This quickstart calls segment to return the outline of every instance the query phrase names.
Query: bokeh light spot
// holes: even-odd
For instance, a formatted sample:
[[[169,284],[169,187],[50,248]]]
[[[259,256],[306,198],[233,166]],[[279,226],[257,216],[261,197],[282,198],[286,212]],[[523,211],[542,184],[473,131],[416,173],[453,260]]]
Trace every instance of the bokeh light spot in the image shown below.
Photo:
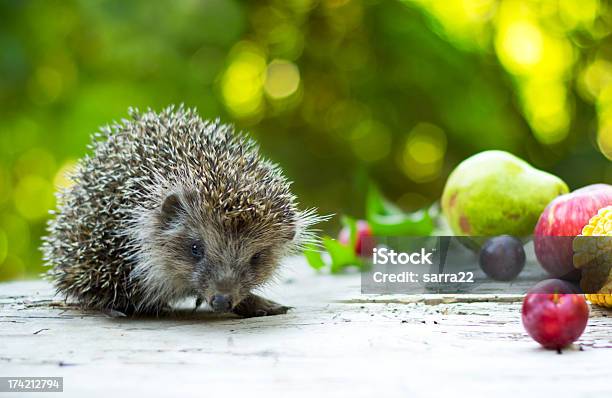
[[[582,0],[578,1],[572,0],[559,0],[558,3],[560,17],[563,21],[568,29],[573,29],[581,26],[589,28],[594,22],[600,10],[600,4],[599,0]]]
[[[296,92],[300,83],[300,76],[299,71],[296,65],[290,62],[282,60],[274,60],[267,68],[264,88],[267,95],[273,99],[282,99],[290,96]]]
[[[470,21],[475,22],[482,21],[490,19],[493,15],[493,11],[495,10],[496,4],[496,0],[460,0],[461,7],[464,12],[466,16]]]
[[[429,123],[418,123],[408,135],[406,141],[403,151],[400,158],[400,165],[405,175],[412,180],[418,183],[428,182],[437,178],[440,174],[446,150],[446,144],[447,142],[445,132],[437,126]]]
[[[493,16],[496,8],[497,2],[493,0],[449,0],[445,1],[433,0],[409,0],[419,5],[425,9],[433,16],[442,23],[446,39],[462,47],[478,47],[483,48],[487,46],[490,35],[490,30],[486,25]]]
[[[590,99],[596,99],[604,88],[605,88],[612,83],[612,63],[608,61],[600,59],[596,59],[584,69],[581,78],[582,83],[586,89]]]
[[[37,220],[46,218],[49,210],[54,206],[54,200],[52,184],[48,180],[36,175],[29,175],[21,179],[16,186],[14,194],[14,203],[16,208],[21,215],[27,219],[32,220]]]
[[[504,66],[515,73],[522,73],[535,65],[541,60],[543,48],[543,41],[541,32],[537,25],[526,20],[522,21],[519,20],[510,22],[505,26],[501,27],[497,40],[497,51]]]
[[[543,144],[550,145],[563,141],[567,136],[569,132],[569,111],[566,101],[567,94],[565,86],[561,82],[553,81],[531,80],[524,84],[522,88],[526,116],[533,130],[535,138]]]
[[[241,42],[235,46],[230,57],[230,64],[223,75],[221,83],[221,89],[224,102],[230,112],[237,117],[249,117],[259,114],[263,109],[263,85],[265,77],[266,66],[265,57],[259,48],[254,45],[249,43]]]

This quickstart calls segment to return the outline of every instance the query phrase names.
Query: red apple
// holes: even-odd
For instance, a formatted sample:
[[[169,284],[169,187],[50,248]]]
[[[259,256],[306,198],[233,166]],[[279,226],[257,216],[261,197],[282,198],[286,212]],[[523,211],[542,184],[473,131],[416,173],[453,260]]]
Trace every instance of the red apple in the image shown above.
[[[547,349],[560,349],[576,341],[582,334],[587,324],[589,315],[589,308],[583,296],[578,294],[540,293],[529,293],[525,298],[522,308],[522,321],[526,330],[531,337]]]
[[[567,194],[562,195],[554,199],[545,209],[541,215],[534,231],[534,246],[536,255],[543,268],[554,277],[570,280],[578,280],[580,276],[580,271],[574,268],[572,259],[573,255],[572,244],[573,237],[579,235],[582,229],[597,212],[601,208],[612,204],[612,186],[604,183],[587,186]]]
[[[354,246],[354,250],[357,255],[365,257],[371,257],[374,246],[374,240],[372,230],[366,220],[358,220],[356,223],[356,237]],[[340,243],[347,245],[350,243],[350,228],[347,226],[340,231],[338,239]]]

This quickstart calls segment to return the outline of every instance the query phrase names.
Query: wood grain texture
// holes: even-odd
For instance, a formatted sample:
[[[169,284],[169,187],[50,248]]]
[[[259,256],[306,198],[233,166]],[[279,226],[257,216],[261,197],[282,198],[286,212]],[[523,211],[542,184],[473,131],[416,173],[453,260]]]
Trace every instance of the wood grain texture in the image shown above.
[[[0,283],[0,376],[64,376],[64,397],[146,396],[150,397],[261,396],[328,396],[435,397],[464,395],[477,396],[565,396],[578,397],[609,396],[612,391],[612,311],[593,308],[587,329],[577,345],[564,351],[562,355],[542,349],[525,334],[520,322],[521,296],[492,296],[366,296],[360,294],[360,278],[357,274],[336,276],[316,275],[298,258],[294,258],[277,284],[266,290],[265,296],[296,308],[286,315],[246,319],[214,315],[202,310],[192,313],[189,302],[168,317],[129,319],[82,311],[66,305],[46,281]]]

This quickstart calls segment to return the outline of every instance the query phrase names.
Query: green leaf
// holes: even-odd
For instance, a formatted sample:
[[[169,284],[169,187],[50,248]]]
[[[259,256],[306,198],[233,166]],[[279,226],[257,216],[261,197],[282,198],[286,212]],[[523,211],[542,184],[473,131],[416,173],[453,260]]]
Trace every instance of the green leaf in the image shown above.
[[[433,231],[435,226],[433,220],[427,211],[422,210],[412,213],[390,215],[373,215],[368,220],[374,235],[389,236],[399,236],[403,235],[414,236],[429,236]]]
[[[348,266],[354,265],[359,266],[361,265],[361,260],[356,255],[352,247],[342,244],[336,240],[326,236],[322,241],[331,258],[331,264],[330,273],[338,273]]]
[[[379,190],[372,184],[368,191],[366,206],[366,210],[367,220],[371,228],[374,235],[393,236],[407,235],[418,236],[429,236],[433,232],[435,225],[433,218],[428,210],[423,210],[412,213],[407,213],[403,211],[383,197]]]
[[[308,263],[313,269],[318,270],[323,269],[326,265],[321,255],[321,253],[317,246],[313,244],[309,244],[304,249],[303,253]]]
[[[384,215],[403,214],[402,210],[386,199],[382,195],[377,187],[373,184],[371,184],[368,190],[366,201],[366,217],[368,220],[374,215]]]

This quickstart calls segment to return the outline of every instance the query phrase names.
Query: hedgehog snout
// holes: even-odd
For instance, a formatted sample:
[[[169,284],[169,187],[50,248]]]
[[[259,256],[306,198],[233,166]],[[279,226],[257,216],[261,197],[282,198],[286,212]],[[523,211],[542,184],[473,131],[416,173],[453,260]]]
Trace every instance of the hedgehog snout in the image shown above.
[[[240,281],[228,277],[216,280],[213,279],[209,281],[208,286],[202,293],[202,296],[205,297],[208,304],[214,311],[219,313],[231,311],[241,300],[240,289]]]
[[[210,304],[212,308],[215,312],[227,312],[231,310],[233,306],[232,305],[232,299],[230,295],[226,294],[214,294],[210,300]]]

